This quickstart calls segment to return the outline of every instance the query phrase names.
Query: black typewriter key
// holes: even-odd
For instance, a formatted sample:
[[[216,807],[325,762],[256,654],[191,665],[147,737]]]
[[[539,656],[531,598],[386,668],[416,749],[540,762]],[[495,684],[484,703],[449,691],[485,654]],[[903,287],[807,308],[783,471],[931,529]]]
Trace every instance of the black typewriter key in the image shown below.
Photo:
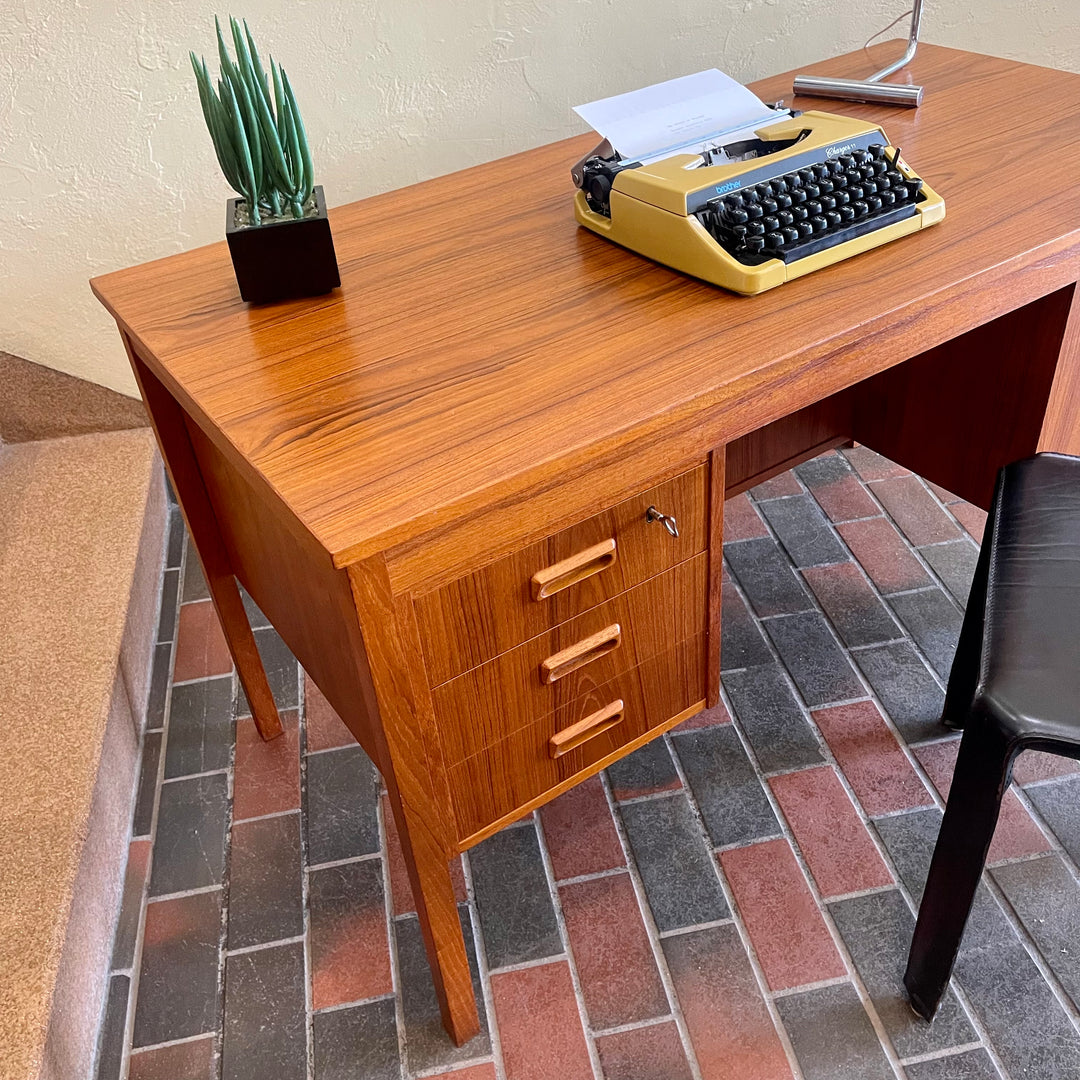
[[[806,204],[806,208],[809,215],[812,216],[821,214],[823,210],[822,204],[820,200],[811,200]]]
[[[842,167],[846,170],[852,168],[855,163],[854,157],[850,154],[844,154],[837,159]]]
[[[765,228],[761,221],[751,221],[745,226],[746,230],[746,234],[748,238],[765,235]]]
[[[782,248],[785,242],[783,237],[778,231],[773,231],[766,234],[764,238],[764,245],[767,250],[778,250]]]
[[[851,207],[854,211],[857,218],[865,217],[869,212],[869,208],[867,203],[861,199],[857,199],[851,203]]]
[[[817,186],[821,194],[827,194],[833,192],[842,180],[839,176],[834,178],[822,180]]]
[[[844,173],[848,185],[859,184],[863,178],[861,173],[859,170],[851,169]]]
[[[888,169],[888,163],[882,159],[878,159],[871,162],[874,174],[877,176],[883,175]]]
[[[812,225],[807,221],[799,221],[795,227],[797,228],[800,238],[806,238],[813,234],[814,230]]]
[[[820,219],[822,222],[822,228],[827,227],[836,227],[840,225],[843,219],[840,211],[836,210],[830,210]],[[814,221],[820,220],[815,217]]]
[[[834,197],[837,205],[847,205],[851,200],[851,196],[846,190],[836,191]]]
[[[746,250],[753,254],[759,254],[765,249],[765,239],[761,236],[752,236],[747,238],[745,245]]]
[[[897,202],[900,203],[906,202],[909,198],[910,194],[906,186],[902,184],[893,187],[892,191],[895,195]]]
[[[829,171],[831,175],[836,176],[842,174],[848,166],[842,163],[842,159],[836,159],[828,162]]]
[[[813,200],[819,197],[821,193],[820,185],[816,184],[808,185],[803,189],[806,193],[809,199]]]
[[[882,199],[878,196],[874,194],[871,194],[866,197],[866,202],[871,213],[875,213],[882,209]]]
[[[825,162],[820,162],[813,165],[812,167],[815,174],[818,178],[823,178],[829,175],[829,164]]]
[[[798,205],[806,203],[808,199],[808,195],[805,189],[799,187],[790,194],[794,205]]]
[[[897,201],[896,194],[891,191],[885,191],[878,196],[881,200],[883,208],[888,209],[896,205]]]
[[[776,216],[781,227],[793,225],[795,219],[791,210],[779,210]]]
[[[841,206],[837,212],[840,214],[842,223],[849,223],[855,220],[856,214],[855,210],[849,205]]]
[[[731,232],[737,246],[741,246],[747,235],[747,226],[743,224],[733,226]]]
[[[799,239],[799,231],[793,225],[782,228],[781,233],[786,243],[793,243]]]
[[[800,170],[797,175],[803,184],[809,184],[814,183],[816,174],[812,168],[805,168]]]
[[[778,204],[775,198],[770,197],[766,197],[761,199],[761,206],[766,214],[775,214],[778,209]]]
[[[803,181],[801,176],[797,173],[789,173],[791,174],[786,174],[784,178],[788,186],[788,190],[793,192],[801,188]]]
[[[873,144],[868,147],[868,149],[871,155],[874,159],[882,159],[885,157],[886,147],[882,144]]]
[[[777,195],[776,198],[779,209],[789,209],[793,204],[793,200],[791,194],[785,192]]]
[[[794,217],[795,222],[805,221],[809,216],[809,215],[805,206],[794,206],[791,211]]]
[[[834,215],[837,217],[837,224],[839,221],[839,217],[834,210],[829,217],[822,215],[816,215],[809,219],[809,223],[812,227],[813,231],[817,233],[825,231],[831,225],[830,217]]]
[[[860,184],[853,184],[848,187],[847,191],[851,200],[860,200],[864,197],[865,191],[864,187]]]
[[[745,209],[749,219],[749,220],[753,221],[761,218],[764,214],[764,210],[757,202],[747,203]]]
[[[823,210],[826,211],[834,209],[837,204],[837,198],[833,195],[823,195],[820,200],[820,204]]]
[[[878,191],[878,185],[875,180],[869,179],[864,181],[862,185],[864,194],[869,195],[876,194]]]
[[[741,193],[744,203],[748,205],[756,203],[759,198],[755,188],[750,188]]]
[[[905,182],[913,196],[918,194],[921,190],[924,182],[921,178],[916,177]]]
[[[775,215],[770,215],[762,218],[762,224],[766,232],[776,232],[780,227],[780,223]]]
[[[766,198],[771,196],[771,190],[766,182],[756,185],[755,191],[760,201]]]
[[[774,195],[780,195],[788,190],[786,181],[781,177],[770,180],[770,186]]]
[[[903,183],[904,179],[903,175],[897,170],[893,169],[889,169],[885,174],[886,177],[894,187]]]
[[[749,220],[749,216],[746,210],[740,207],[732,208],[728,206],[724,208],[724,217],[727,222],[733,225],[740,225],[744,224]]]

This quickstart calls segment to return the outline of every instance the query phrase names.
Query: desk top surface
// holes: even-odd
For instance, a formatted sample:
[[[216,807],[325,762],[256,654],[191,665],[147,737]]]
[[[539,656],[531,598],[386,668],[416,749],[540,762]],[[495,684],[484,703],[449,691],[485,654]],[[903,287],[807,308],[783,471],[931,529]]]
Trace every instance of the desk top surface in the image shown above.
[[[423,534],[495,499],[509,499],[597,455],[617,455],[622,444],[697,425],[713,447],[868,375],[967,328],[956,310],[983,307],[968,320],[972,326],[1027,300],[1020,285],[1054,270],[1040,291],[1080,277],[1080,76],[932,46],[921,46],[909,78],[927,85],[924,106],[912,111],[799,98],[796,104],[873,118],[947,203],[944,223],[752,298],[741,298],[659,266],[576,226],[568,168],[596,141],[590,133],[329,211],[344,284],[330,296],[255,309],[240,301],[224,242],[94,279],[93,287],[161,379],[216,441],[252,464],[340,565]],[[837,58],[807,70],[853,77],[872,70],[895,43],[877,53]],[[791,99],[791,73],[754,85],[765,100]],[[953,304],[951,334],[930,322]]]

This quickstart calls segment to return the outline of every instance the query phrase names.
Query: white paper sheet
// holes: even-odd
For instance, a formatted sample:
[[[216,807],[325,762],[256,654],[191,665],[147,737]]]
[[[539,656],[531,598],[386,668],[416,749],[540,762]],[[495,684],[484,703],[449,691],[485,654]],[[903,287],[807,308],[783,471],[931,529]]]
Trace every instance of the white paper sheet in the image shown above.
[[[610,142],[624,159],[645,161],[657,159],[679,151],[694,152],[717,144],[721,136],[732,136],[781,117],[748,89],[717,69],[711,69],[577,107],[573,110]]]

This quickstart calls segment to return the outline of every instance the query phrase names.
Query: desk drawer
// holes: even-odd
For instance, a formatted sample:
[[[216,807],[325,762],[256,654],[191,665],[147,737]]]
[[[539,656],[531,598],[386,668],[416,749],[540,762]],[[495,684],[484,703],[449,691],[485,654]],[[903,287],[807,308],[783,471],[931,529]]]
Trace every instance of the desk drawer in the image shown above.
[[[707,465],[702,465],[426,595],[416,598],[415,607],[430,684],[435,687],[707,549]],[[678,537],[671,536],[662,522],[645,518],[650,506],[677,520]]]
[[[703,553],[684,563],[434,689],[433,704],[447,762],[454,765],[516,731],[588,695],[618,675],[704,632],[707,589],[707,555]]]
[[[450,783],[461,841],[518,811],[564,782],[595,770],[596,764],[672,718],[704,703],[706,679],[705,634],[701,634],[600,685],[570,704],[456,764],[450,771]],[[569,738],[553,747],[552,742],[569,733]],[[574,725],[587,727],[574,738]]]

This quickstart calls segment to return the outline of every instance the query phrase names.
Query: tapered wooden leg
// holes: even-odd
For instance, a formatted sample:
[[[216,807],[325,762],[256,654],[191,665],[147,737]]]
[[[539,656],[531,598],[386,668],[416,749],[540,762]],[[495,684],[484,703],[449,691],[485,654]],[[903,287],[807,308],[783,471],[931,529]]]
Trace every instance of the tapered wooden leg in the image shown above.
[[[121,334],[156,435],[159,447],[197,552],[202,563],[209,592],[258,730],[263,739],[271,739],[281,734],[282,726],[231,565],[202,477],[186,425],[183,410],[164,386],[137,356],[126,334]]]
[[[414,814],[392,795],[390,799],[408,872],[444,1027],[456,1045],[462,1045],[479,1033],[479,1016],[448,861],[444,851]]]
[[[479,1017],[447,860],[457,852],[454,818],[412,604],[407,596],[394,596],[381,555],[347,567],[363,637],[365,657],[377,701],[378,721],[372,733],[402,845],[444,1026],[457,1046],[479,1033]]]

